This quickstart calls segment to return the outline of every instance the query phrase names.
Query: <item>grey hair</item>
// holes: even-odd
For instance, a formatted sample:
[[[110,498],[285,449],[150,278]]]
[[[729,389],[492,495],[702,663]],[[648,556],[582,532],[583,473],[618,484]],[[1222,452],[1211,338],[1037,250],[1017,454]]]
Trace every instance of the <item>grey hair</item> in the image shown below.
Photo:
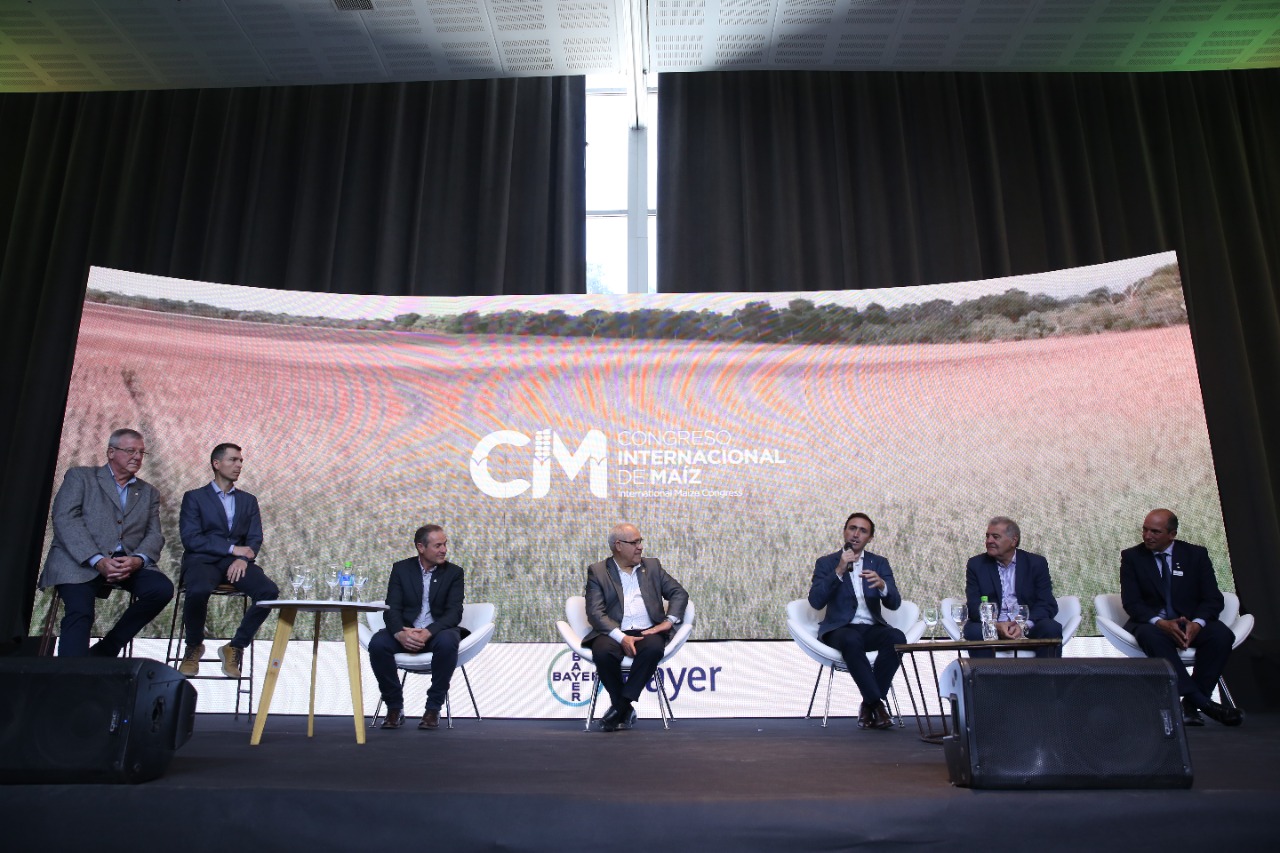
[[[120,439],[128,437],[143,440],[142,434],[136,430],[131,428],[118,428],[109,435],[108,448],[118,448],[118,443]]]
[[[1015,544],[1020,544],[1020,529],[1016,521],[1006,516],[997,516],[990,519],[988,526],[996,524],[1001,524],[1005,529],[1006,534],[1011,534],[1015,540]]]

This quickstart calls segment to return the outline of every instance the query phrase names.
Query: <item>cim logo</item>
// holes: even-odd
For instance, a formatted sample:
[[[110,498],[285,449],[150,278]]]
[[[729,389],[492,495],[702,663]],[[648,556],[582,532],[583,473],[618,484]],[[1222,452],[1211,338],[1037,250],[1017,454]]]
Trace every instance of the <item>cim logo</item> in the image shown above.
[[[470,471],[473,482],[487,496],[502,499],[512,498],[532,489],[532,498],[544,498],[550,491],[553,459],[572,482],[584,467],[588,468],[590,492],[598,498],[608,498],[607,466],[608,460],[607,438],[600,430],[589,430],[575,451],[571,454],[559,434],[550,429],[536,430],[534,438],[513,430],[501,430],[490,433],[481,439],[473,450],[470,461]],[[505,481],[496,480],[489,472],[488,462],[491,453],[500,446],[526,447],[532,440],[534,444],[534,455],[531,468],[532,481],[521,478]]]
[[[553,696],[561,703],[573,707],[584,707],[590,702],[591,694],[597,683],[597,676],[593,665],[575,653],[565,648],[552,659],[547,672],[547,685]],[[566,656],[570,657],[567,661],[563,660]]]

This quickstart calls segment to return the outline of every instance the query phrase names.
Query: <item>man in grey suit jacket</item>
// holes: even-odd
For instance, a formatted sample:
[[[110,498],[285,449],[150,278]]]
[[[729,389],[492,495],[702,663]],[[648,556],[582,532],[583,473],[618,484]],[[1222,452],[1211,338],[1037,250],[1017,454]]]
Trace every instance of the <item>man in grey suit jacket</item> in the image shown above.
[[[145,455],[145,444],[141,433],[128,428],[114,430],[108,441],[106,466],[69,468],[54,499],[52,511],[53,539],[39,583],[40,589],[56,586],[64,604],[58,656],[117,656],[129,641],[166,606],[173,596],[173,584],[156,564],[164,544],[159,517],[159,497],[155,488],[136,476]],[[100,642],[89,648],[96,598],[106,598],[114,585],[131,592],[136,598]]]
[[[634,725],[636,715],[633,707],[660,664],[666,646],[682,618],[688,603],[688,594],[676,579],[665,572],[657,559],[642,557],[643,540],[638,529],[629,523],[614,526],[607,540],[613,556],[588,568],[585,590],[586,612],[591,629],[583,639],[583,645],[590,648],[600,681],[611,699],[611,706],[601,719],[601,730],[609,732]],[[621,666],[624,656],[634,659],[629,674],[624,678]]]
[[[255,561],[264,539],[257,497],[236,487],[243,465],[242,449],[236,444],[223,443],[213,448],[210,458],[214,481],[204,487],[184,493],[179,519],[180,534],[184,550],[182,561],[182,583],[185,591],[183,617],[186,636],[186,653],[178,668],[184,675],[197,676],[204,652],[204,632],[209,598],[220,584],[226,582],[255,602],[276,599],[280,590]],[[255,604],[247,609],[234,636],[218,650],[223,676],[240,679],[243,653],[270,612]]]
[[[864,729],[892,729],[893,723],[884,701],[901,662],[893,646],[907,642],[903,632],[886,622],[882,609],[897,610],[902,602],[888,560],[864,550],[874,535],[875,524],[865,513],[855,512],[846,519],[843,550],[817,559],[808,597],[809,604],[816,610],[826,609],[818,630],[819,640],[839,651],[862,696],[858,725]],[[874,666],[870,664],[868,652],[877,652]]]

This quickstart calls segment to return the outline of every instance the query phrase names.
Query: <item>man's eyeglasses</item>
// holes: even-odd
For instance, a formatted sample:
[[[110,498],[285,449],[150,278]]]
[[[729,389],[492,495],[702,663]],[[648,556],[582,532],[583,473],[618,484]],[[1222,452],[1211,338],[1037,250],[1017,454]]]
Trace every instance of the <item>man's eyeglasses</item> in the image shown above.
[[[129,449],[113,446],[108,449],[119,452],[129,457],[137,457],[141,458],[147,455],[145,450],[141,449]]]
[[[640,546],[644,542],[643,538],[638,538],[635,540],[617,540],[619,544],[625,544],[634,547]]]

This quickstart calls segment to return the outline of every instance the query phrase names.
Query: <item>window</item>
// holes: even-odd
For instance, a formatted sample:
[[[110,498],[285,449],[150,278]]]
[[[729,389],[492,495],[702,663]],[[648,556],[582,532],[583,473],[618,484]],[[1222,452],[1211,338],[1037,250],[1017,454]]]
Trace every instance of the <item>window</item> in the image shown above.
[[[629,76],[588,76],[586,99],[586,228],[588,293],[652,292],[656,290],[656,87],[649,88],[644,99],[645,127],[635,128],[636,101],[629,87]],[[633,187],[640,197],[632,200]]]

